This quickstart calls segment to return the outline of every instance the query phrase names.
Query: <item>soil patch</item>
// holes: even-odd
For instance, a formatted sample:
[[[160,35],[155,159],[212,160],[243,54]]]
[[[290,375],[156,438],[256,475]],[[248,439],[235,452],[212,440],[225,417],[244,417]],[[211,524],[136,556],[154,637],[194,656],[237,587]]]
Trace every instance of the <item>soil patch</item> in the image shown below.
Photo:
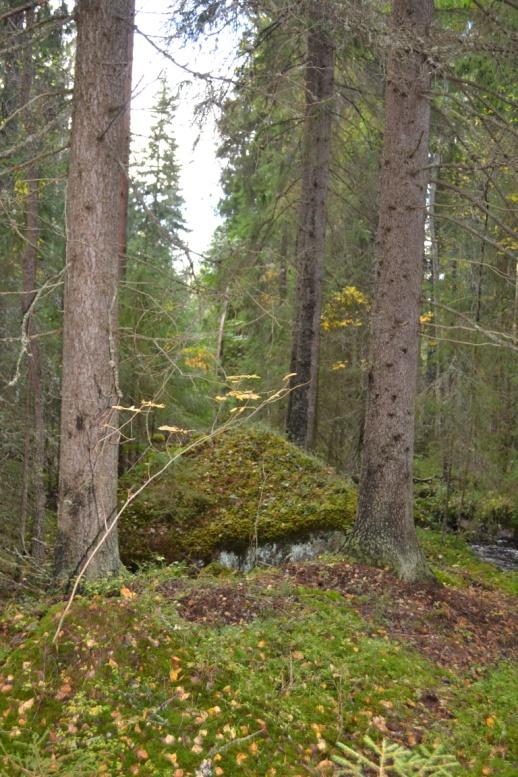
[[[515,599],[498,591],[482,590],[478,585],[463,589],[449,587],[418,587],[404,583],[388,572],[361,565],[342,563],[324,565],[320,563],[292,564],[283,569],[283,575],[304,586],[339,591],[360,615],[383,626],[391,637],[411,644],[428,657],[442,665],[463,670],[480,667],[504,659],[518,659],[518,610]]]
[[[203,623],[210,625],[236,625],[288,611],[297,600],[293,595],[283,596],[270,594],[264,585],[257,585],[244,582],[197,586],[186,593],[180,581],[172,581],[159,588],[160,592],[176,600],[180,615],[188,621]]]

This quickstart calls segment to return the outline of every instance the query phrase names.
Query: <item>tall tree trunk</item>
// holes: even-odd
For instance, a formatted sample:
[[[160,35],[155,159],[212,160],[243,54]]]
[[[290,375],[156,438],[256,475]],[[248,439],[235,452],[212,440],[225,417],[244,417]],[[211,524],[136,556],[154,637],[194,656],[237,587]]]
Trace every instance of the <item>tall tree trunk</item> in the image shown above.
[[[329,31],[330,21],[326,14],[327,4],[309,0],[306,78],[306,97],[303,170],[297,241],[297,294],[292,346],[291,371],[297,374],[291,379],[286,424],[287,437],[306,449],[312,448],[315,432],[320,344],[320,325],[325,242],[326,210],[331,145],[332,103],[334,92],[334,45]]]
[[[37,279],[38,241],[40,228],[39,219],[39,190],[37,165],[31,161],[25,179],[27,190],[25,205],[26,219],[24,234],[24,245],[21,259],[23,282],[23,293],[21,299],[21,312],[26,321],[26,330],[28,338],[27,353],[27,398],[26,407],[23,476],[21,507],[21,527],[22,543],[25,548],[27,520],[29,501],[32,505],[31,552],[37,562],[44,561],[45,551],[43,540],[46,496],[44,475],[45,461],[45,434],[40,353],[38,343],[34,336],[36,332],[34,317],[31,307],[36,293]],[[21,74],[20,107],[26,106],[31,98],[34,75],[32,40],[28,31],[28,39],[23,54],[23,64]],[[25,108],[23,125],[28,137],[35,133],[37,118],[32,108]],[[28,9],[25,13],[25,29],[30,30],[34,22],[34,9]],[[37,147],[31,143],[27,151],[29,158],[37,153]]]
[[[382,173],[376,287],[372,313],[368,389],[358,513],[351,543],[372,561],[390,564],[404,580],[413,581],[432,577],[417,542],[413,517],[412,469],[417,368],[418,364],[418,325],[423,267],[425,206],[430,108],[426,93],[430,86],[430,70],[423,48],[432,18],[433,0],[393,0],[391,23],[392,48],[388,59],[383,169]]]
[[[31,164],[28,171],[26,211],[25,245],[22,256],[23,281],[22,314],[28,316],[26,329],[29,340],[27,348],[28,366],[27,385],[26,389],[28,396],[28,414],[25,420],[27,426],[26,435],[30,444],[24,446],[24,483],[30,484],[33,497],[33,513],[31,529],[31,552],[36,561],[43,561],[45,554],[43,539],[46,497],[44,476],[45,462],[45,435],[43,393],[41,374],[41,361],[38,343],[34,336],[36,332],[31,306],[34,297],[37,280],[37,270],[39,223],[39,196],[36,166]],[[22,526],[26,524],[27,502],[22,517]]]
[[[93,578],[116,573],[120,566],[116,528],[109,533],[96,555],[90,560],[92,550],[110,528],[116,513],[118,434],[116,405],[119,398],[117,371],[117,298],[121,243],[121,165],[127,157],[125,119],[128,70],[131,66],[129,45],[134,6],[133,0],[79,0],[77,15],[77,47],[73,113],[67,199],[67,267],[64,302],[64,330],[58,528],[55,568],[58,579],[64,580],[78,573],[90,559],[85,576]]]

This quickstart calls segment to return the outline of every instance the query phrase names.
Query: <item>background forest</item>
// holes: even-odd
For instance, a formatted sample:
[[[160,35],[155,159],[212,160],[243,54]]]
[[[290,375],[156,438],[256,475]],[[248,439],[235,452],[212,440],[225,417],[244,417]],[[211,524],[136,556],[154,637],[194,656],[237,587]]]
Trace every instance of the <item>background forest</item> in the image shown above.
[[[163,446],[169,433],[158,431],[163,424],[203,432],[280,391],[289,369],[296,300],[297,231],[304,159],[304,69],[307,21],[297,3],[229,4],[183,3],[171,7],[170,25],[159,45],[168,56],[167,45],[231,28],[240,39],[239,64],[231,79],[201,73],[207,95],[198,112],[217,109],[223,195],[219,205],[221,223],[205,256],[189,253],[175,142],[175,97],[164,78],[157,86],[153,124],[144,150],[138,143],[130,165],[128,241],[119,297],[121,406],[140,409],[143,401],[162,406],[126,412],[118,462],[122,474],[151,446]],[[430,54],[434,73],[429,96],[432,108],[418,382],[415,475],[423,483],[420,518],[516,525],[518,475],[517,388],[518,265],[516,259],[516,13],[512,3],[438,1]],[[8,547],[37,549],[52,528],[57,489],[64,250],[64,205],[71,104],[74,25],[66,4],[36,3],[16,14],[13,0],[0,18],[2,42],[1,207],[2,276],[1,423],[2,520]],[[312,449],[340,472],[358,476],[365,404],[368,322],[373,290],[386,50],[390,43],[384,7],[364,1],[328,5],[335,56],[322,302],[317,417]],[[285,429],[286,397],[259,409],[255,417],[275,429]],[[239,387],[225,379],[236,374],[258,376]]]

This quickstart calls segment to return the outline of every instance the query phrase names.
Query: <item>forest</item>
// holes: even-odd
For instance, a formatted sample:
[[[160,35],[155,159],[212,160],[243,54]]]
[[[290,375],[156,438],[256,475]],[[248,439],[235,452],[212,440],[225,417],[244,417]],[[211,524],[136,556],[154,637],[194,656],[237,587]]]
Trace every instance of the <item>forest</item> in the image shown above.
[[[515,0],[184,0],[0,0],[0,776],[79,777],[126,775],[189,777],[515,777],[518,761],[518,194],[517,115],[518,6]],[[215,201],[214,225],[203,206]]]

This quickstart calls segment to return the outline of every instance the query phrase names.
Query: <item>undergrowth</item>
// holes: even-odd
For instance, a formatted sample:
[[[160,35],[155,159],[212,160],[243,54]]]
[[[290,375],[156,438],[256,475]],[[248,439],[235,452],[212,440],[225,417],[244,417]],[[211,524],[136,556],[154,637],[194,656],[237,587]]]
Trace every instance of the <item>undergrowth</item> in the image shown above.
[[[209,755],[216,775],[289,777],[336,774],[333,756],[339,755],[338,741],[361,751],[365,734],[378,743],[384,738],[411,749],[420,743],[430,747],[440,744],[460,761],[461,777],[513,777],[517,730],[514,702],[518,690],[516,676],[509,665],[494,666],[477,679],[445,670],[403,644],[391,641],[384,629],[363,621],[337,592],[301,588],[275,579],[263,586],[262,618],[247,624],[209,627],[181,619],[174,592],[183,579],[187,597],[211,583],[206,576],[185,581],[181,566],[154,572],[150,570],[92,589],[75,601],[56,648],[50,643],[64,603],[11,605],[4,614],[3,635],[7,649],[1,665],[0,691],[1,741],[0,773],[9,777],[20,774],[93,775],[126,775],[191,777]],[[275,616],[266,598],[281,597],[291,603]],[[441,702],[434,712],[425,702],[431,694]],[[241,578],[230,578],[224,585],[238,585]],[[249,578],[252,582],[267,573],[256,573]]]

